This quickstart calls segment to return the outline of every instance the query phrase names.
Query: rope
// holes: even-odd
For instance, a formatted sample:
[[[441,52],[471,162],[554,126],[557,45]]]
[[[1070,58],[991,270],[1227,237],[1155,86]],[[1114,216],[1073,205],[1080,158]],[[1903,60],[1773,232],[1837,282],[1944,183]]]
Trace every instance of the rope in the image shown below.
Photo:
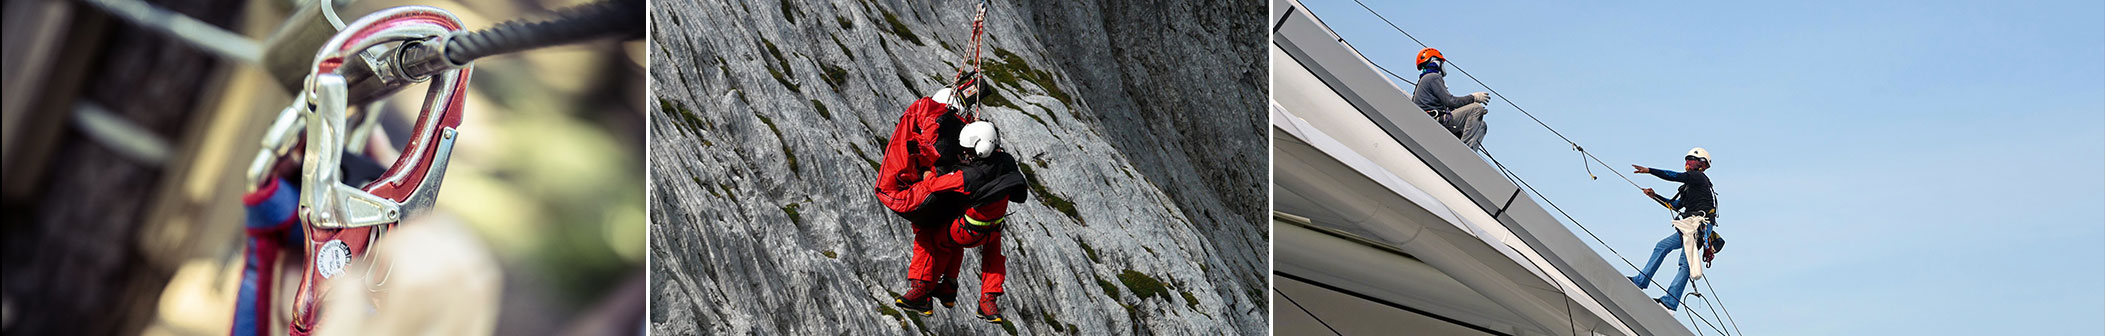
[[[1688,323],[1692,324],[1693,323],[1698,323],[1695,320],[1695,313],[1688,313]],[[1718,329],[1718,325],[1711,325],[1711,329],[1714,333]],[[1697,330],[1697,336],[1703,336],[1703,330]],[[1709,319],[1705,319],[1704,323],[1709,323]],[[1690,328],[1690,330],[1695,330],[1695,328]]]
[[[983,61],[981,56],[983,35],[985,35],[984,20],[990,0],[981,0],[977,4],[972,24],[970,43],[972,53],[968,59],[963,60],[960,64],[968,65],[975,77],[985,77],[981,72]],[[967,122],[977,122],[980,109],[982,104],[973,104],[966,116]],[[981,91],[972,93],[976,95],[983,95],[984,90],[988,90],[992,87],[975,79],[974,85]],[[966,66],[961,66],[953,77],[957,81],[962,81],[967,68]],[[964,92],[953,91],[952,97],[954,101],[962,96]]]
[[[1707,296],[1695,291],[1692,291],[1688,294],[1702,299],[1706,302],[1706,306],[1710,311],[1712,317],[1720,317],[1724,315],[1718,314],[1718,305],[1711,302]],[[1721,317],[1719,323],[1724,323]],[[1699,265],[1691,267],[1701,267]],[[1693,283],[1689,286],[1693,287]]]
[[[605,0],[555,10],[547,20],[530,20],[524,19],[507,21],[485,29],[456,34],[447,40],[444,59],[452,65],[462,65],[487,56],[510,53],[604,37],[641,37],[643,27],[634,21],[644,16],[645,2],[635,0]]]
[[[1721,309],[1723,309],[1725,314],[1726,319],[1730,322],[1731,329],[1740,335],[1744,335],[1744,331],[1738,326],[1736,321],[1730,313],[1729,310],[1729,306],[1725,306],[1722,301],[1722,298],[1716,298]],[[1717,293],[1711,283],[1710,278],[1707,277],[1702,280],[1707,290],[1713,297],[1717,296]]]
[[[1493,95],[1497,97],[1569,144],[1577,151],[1614,172],[1633,187],[1642,188],[1627,176],[1618,171],[1614,170],[1614,166],[1607,164],[1581,147],[1577,143],[1553,128],[1499,92],[1471,74],[1450,59],[1445,64],[1457,70],[1476,83],[1483,87]],[[1353,0],[1358,4],[1397,31],[1421,46],[1429,48],[1427,44],[1419,40],[1367,5],[1359,0]],[[1382,71],[1389,72],[1384,67]],[[1396,75],[1391,71],[1392,76]]]
[[[1415,82],[1405,78],[1387,69],[1383,66],[1377,63],[1374,65],[1379,69],[1393,77],[1407,84],[1415,86]],[[1359,55],[1364,59],[1366,57],[1362,54],[1363,55]]]
[[[1289,296],[1286,295],[1283,291],[1279,291],[1277,288],[1273,288],[1274,292],[1285,298],[1292,304],[1309,316],[1331,331],[1334,335],[1341,336],[1343,335],[1318,316],[1315,315]]]

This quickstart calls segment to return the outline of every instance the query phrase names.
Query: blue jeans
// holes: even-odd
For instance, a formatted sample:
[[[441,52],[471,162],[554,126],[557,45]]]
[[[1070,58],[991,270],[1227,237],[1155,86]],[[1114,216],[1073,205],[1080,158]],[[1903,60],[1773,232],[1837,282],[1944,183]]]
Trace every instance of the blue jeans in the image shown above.
[[[1678,231],[1656,244],[1648,262],[1638,275],[1630,279],[1641,289],[1647,288],[1664,258],[1674,251],[1684,248],[1681,235]],[[1672,310],[1677,310],[1690,274],[1690,266],[1685,258],[1675,258],[1679,264],[1679,272],[1667,289],[1668,295],[1659,298],[1666,308]],[[1706,240],[1711,230],[1711,224],[1703,224],[1699,230],[1697,237],[1699,244]]]

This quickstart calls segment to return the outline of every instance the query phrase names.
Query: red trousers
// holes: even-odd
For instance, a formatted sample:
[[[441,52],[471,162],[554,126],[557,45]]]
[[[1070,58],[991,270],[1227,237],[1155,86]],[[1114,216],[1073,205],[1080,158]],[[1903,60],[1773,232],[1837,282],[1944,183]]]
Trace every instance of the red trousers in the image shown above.
[[[913,223],[915,238],[908,273],[910,279],[934,282],[946,277],[955,278],[960,270],[964,249],[978,247],[981,257],[981,293],[1002,293],[1006,269],[1006,258],[1001,252],[999,224],[995,224],[984,230],[977,230],[971,221],[989,222],[1001,219],[1005,214],[1008,202],[1004,199],[966,210],[965,214],[956,218],[926,223]]]

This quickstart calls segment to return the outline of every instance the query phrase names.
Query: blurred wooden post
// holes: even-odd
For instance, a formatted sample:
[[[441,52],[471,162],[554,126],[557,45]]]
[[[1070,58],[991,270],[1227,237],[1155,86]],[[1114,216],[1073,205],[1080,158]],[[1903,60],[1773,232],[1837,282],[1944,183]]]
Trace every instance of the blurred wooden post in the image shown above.
[[[211,156],[199,156],[201,147],[224,146],[240,134],[211,135],[238,124],[234,115],[215,113],[228,99],[215,99],[232,83],[228,63],[177,40],[121,23],[94,9],[63,0],[24,0],[8,2],[7,35],[6,183],[4,290],[14,315],[5,330],[10,334],[62,334],[85,335],[134,334],[155,317],[156,302],[175,268],[173,261],[200,253],[196,246],[209,246],[208,232],[224,227],[222,243],[234,241],[241,223],[238,206],[209,198],[217,191],[185,192],[186,177],[214,169]],[[88,138],[67,122],[76,105],[82,101],[105,107],[116,118],[145,129],[144,137],[174,140],[177,150],[169,161],[158,163],[133,161]],[[224,28],[243,12],[240,0],[162,0],[155,4]],[[141,242],[168,241],[156,237],[198,241],[170,245]]]

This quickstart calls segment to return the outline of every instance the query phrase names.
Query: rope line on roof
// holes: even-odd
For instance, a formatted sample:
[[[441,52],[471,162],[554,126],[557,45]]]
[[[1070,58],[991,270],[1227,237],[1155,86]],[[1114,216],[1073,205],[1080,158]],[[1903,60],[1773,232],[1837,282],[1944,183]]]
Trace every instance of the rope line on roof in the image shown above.
[[[1575,150],[1580,152],[1602,166],[1606,167],[1634,187],[1642,188],[1626,175],[1617,170],[1586,150],[1574,141],[1529,112],[1506,96],[1474,76],[1452,60],[1448,60],[1445,64],[1457,70],[1473,81],[1486,89],[1492,95],[1497,97],[1541,126],[1568,143]],[[1419,40],[1367,5],[1359,0],[1352,0],[1398,32],[1425,48],[1430,48],[1429,45]],[[1401,77],[1383,67],[1382,70],[1393,76]]]
[[[1708,293],[1717,300],[1720,308],[1724,310],[1726,320],[1731,322],[1731,328],[1737,332],[1742,332],[1730,313],[1729,306],[1724,304],[1721,297],[1717,297],[1717,292],[1711,284],[1711,280],[1708,276],[1701,280],[1703,281]]]

